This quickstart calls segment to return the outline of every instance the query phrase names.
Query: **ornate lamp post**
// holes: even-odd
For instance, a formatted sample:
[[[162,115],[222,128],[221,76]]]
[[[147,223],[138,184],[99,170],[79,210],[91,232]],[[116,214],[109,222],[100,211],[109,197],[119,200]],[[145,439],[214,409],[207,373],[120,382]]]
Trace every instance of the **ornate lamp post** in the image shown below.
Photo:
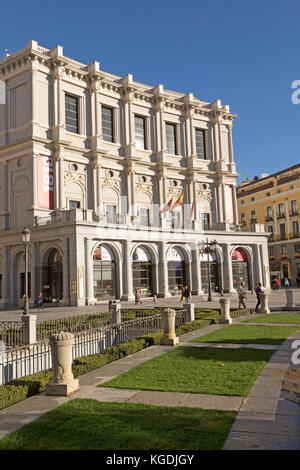
[[[207,255],[207,261],[208,281],[208,296],[207,300],[208,302],[212,301],[211,277],[210,260],[210,255],[215,252],[215,251],[217,247],[217,241],[215,240],[209,242],[207,237],[206,241],[202,242],[200,249],[200,254],[206,253]]]
[[[27,227],[25,227],[22,233],[22,240],[25,246],[25,289],[24,310],[24,315],[25,315],[29,314],[29,308],[28,287],[28,248],[30,240],[31,230]]]

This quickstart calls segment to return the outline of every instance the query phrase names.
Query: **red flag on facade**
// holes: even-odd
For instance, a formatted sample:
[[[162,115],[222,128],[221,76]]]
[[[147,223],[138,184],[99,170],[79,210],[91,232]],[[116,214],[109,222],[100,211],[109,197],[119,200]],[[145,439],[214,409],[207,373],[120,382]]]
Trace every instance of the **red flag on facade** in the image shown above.
[[[172,199],[163,207],[164,208],[160,210],[160,213],[168,212],[171,211],[172,207]]]
[[[194,202],[193,200],[192,206],[190,212],[190,219],[192,219],[194,211]]]

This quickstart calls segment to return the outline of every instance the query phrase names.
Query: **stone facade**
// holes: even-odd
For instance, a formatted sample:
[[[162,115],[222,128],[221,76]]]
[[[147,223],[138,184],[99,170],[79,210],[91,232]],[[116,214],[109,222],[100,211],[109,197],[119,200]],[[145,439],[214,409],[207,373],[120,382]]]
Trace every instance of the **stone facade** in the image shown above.
[[[143,294],[165,297],[179,293],[181,283],[187,283],[195,296],[207,290],[206,274],[207,256],[203,251],[203,241],[217,240],[218,245],[215,255],[211,255],[214,289],[233,293],[241,277],[246,276],[248,288],[253,288],[258,281],[269,288],[267,240],[263,225],[254,224],[245,232],[239,227],[236,199],[236,180],[238,176],[233,156],[232,125],[235,115],[217,99],[211,103],[203,102],[190,93],[186,94],[165,90],[163,85],[151,86],[135,82],[131,74],[121,77],[102,71],[98,62],[86,65],[64,56],[61,45],[49,50],[31,40],[27,47],[11,55],[6,55],[0,62],[0,85],[5,88],[0,104],[0,241],[1,303],[3,307],[20,305],[24,280],[24,250],[21,240],[21,232],[25,226],[30,227],[30,296],[32,305],[41,291],[45,300],[68,305],[92,304],[107,298],[133,299],[135,287],[141,287]],[[172,212],[160,212],[170,201],[179,203]]]

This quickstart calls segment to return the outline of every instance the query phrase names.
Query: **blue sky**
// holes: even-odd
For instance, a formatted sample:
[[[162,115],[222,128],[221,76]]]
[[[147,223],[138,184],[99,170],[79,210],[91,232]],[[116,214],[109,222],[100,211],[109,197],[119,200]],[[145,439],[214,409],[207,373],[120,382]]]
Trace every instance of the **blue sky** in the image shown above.
[[[31,38],[50,49],[57,44],[64,46],[64,54],[85,63],[99,60],[102,69],[121,76],[132,72],[134,80],[153,85],[161,83],[168,89],[185,92],[191,92],[204,101],[212,101],[218,98],[239,116],[234,123],[233,137],[235,160],[242,179],[265,173],[272,173],[300,162],[300,104],[296,105],[291,102],[292,89],[291,85],[294,80],[300,80],[300,52],[299,48],[300,26],[300,2],[296,0],[184,0],[127,0],[75,2],[67,0],[44,2],[15,0],[2,6],[0,36],[0,57],[7,48],[12,53],[24,47]]]

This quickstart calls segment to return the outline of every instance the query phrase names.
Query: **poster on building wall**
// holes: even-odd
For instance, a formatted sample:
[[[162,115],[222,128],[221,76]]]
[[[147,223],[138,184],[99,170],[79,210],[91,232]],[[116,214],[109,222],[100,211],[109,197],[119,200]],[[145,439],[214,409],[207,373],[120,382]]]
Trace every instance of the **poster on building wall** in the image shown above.
[[[78,269],[78,295],[79,299],[83,299],[85,297],[84,293],[85,291],[84,286],[85,274],[85,270],[84,266],[79,266]]]
[[[50,210],[54,209],[54,163],[53,158],[41,155],[39,155],[37,159],[37,163],[38,167],[37,169],[38,187],[38,206],[41,208],[50,209]]]
[[[114,259],[112,252],[110,250],[103,246],[100,245],[95,249],[93,257],[94,260],[103,261],[113,261]]]

